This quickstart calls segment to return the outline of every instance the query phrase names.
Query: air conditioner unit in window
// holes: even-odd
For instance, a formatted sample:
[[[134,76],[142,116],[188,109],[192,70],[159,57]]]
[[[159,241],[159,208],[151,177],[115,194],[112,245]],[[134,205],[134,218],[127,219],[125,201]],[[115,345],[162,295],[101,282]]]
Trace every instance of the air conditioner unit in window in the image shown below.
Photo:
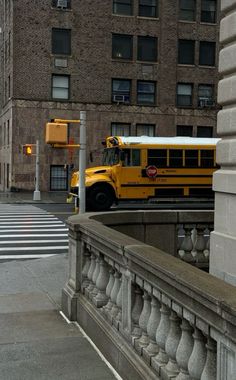
[[[203,108],[208,107],[213,107],[215,106],[215,102],[212,99],[208,98],[200,98],[199,101],[199,107]]]
[[[57,7],[60,8],[67,8],[68,6],[68,0],[57,0]]]
[[[129,95],[113,95],[113,102],[122,103],[129,103],[130,100]]]

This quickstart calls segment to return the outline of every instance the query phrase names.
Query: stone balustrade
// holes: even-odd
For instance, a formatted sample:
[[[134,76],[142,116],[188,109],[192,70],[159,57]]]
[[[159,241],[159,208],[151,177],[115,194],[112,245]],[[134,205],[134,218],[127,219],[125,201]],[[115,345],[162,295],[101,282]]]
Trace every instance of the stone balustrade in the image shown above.
[[[208,380],[229,380],[236,379],[236,304],[236,288],[186,263],[156,247],[147,244],[148,227],[144,230],[142,222],[150,217],[145,212],[111,213],[91,214],[71,217],[68,222],[69,228],[69,279],[62,292],[62,310],[69,319],[77,321],[123,378],[131,380],[147,379]],[[206,260],[209,254],[208,238],[211,227],[206,219],[195,214],[176,212],[174,216],[177,223],[171,223],[171,216],[167,213],[152,212],[153,219],[152,228],[157,235],[156,221],[163,219],[160,230],[172,230],[172,235],[168,236],[169,247],[175,247],[178,256],[187,256],[187,261],[191,262],[190,255],[194,258],[200,253]],[[123,221],[130,233],[126,235],[117,229],[124,229]],[[142,240],[135,239],[135,224]],[[155,236],[156,241],[161,241],[163,237]]]

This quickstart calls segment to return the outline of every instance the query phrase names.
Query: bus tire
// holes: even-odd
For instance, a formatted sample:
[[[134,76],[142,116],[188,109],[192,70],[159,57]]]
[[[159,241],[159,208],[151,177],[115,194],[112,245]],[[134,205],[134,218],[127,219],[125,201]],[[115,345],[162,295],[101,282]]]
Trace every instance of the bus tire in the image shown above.
[[[88,209],[94,211],[105,211],[110,209],[115,200],[114,192],[112,188],[111,189],[108,185],[98,184],[100,185],[95,185],[90,188],[92,189],[89,189],[87,200]]]

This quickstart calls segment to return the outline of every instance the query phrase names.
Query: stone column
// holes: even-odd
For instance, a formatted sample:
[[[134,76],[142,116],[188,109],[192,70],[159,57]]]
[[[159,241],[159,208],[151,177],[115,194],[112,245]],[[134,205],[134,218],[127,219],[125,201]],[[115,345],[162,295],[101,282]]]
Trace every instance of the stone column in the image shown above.
[[[214,230],[211,235],[210,256],[210,273],[232,284],[236,285],[236,187],[236,90],[236,35],[235,31],[236,17],[236,0],[221,0],[222,19],[220,25],[220,40],[222,48],[219,57],[219,70],[221,77],[218,88],[218,102],[222,107],[218,114],[217,130],[218,136],[223,139],[217,144],[216,154],[218,164],[222,167],[214,174],[213,181],[213,188],[215,192],[215,223]]]

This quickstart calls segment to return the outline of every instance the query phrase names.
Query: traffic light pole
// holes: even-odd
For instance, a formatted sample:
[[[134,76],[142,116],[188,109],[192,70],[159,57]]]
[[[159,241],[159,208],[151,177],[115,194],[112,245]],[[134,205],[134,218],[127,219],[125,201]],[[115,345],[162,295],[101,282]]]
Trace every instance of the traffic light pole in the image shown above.
[[[41,200],[41,196],[39,188],[39,140],[36,140],[36,161],[35,178],[35,189],[33,195],[33,200],[35,201],[39,201]]]
[[[86,111],[81,111],[80,114],[80,141],[79,162],[79,214],[81,214],[85,213],[86,207],[86,200],[85,179],[86,159]]]

